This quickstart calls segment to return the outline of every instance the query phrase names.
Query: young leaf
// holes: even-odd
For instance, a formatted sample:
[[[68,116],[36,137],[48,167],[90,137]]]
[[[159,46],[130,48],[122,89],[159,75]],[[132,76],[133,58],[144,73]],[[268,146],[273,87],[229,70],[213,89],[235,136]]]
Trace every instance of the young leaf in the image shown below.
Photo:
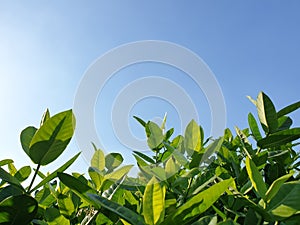
[[[5,159],[0,161],[0,166],[2,166],[13,163],[14,161],[11,159]]]
[[[40,128],[50,117],[50,113],[48,108],[47,108],[43,115],[40,123]]]
[[[99,171],[103,171],[105,168],[105,156],[103,151],[99,149],[95,151],[91,160],[91,167],[93,167],[99,170]]]
[[[221,147],[223,142],[223,138],[222,137],[217,139],[206,148],[205,147],[205,151],[201,159],[201,161],[199,165],[201,165],[201,164],[206,162],[211,155],[212,157],[212,154],[219,151]]]
[[[64,151],[71,139],[73,135],[74,131],[74,122],[75,120],[73,115],[72,110],[68,110],[55,115],[50,118],[37,130],[32,139],[30,143],[29,150],[29,155],[33,162],[37,164],[43,165],[47,165],[53,161]]]
[[[117,214],[120,217],[130,223],[136,225],[146,225],[146,224],[141,216],[137,214],[133,211],[115,202],[107,200],[107,199],[103,197],[96,194],[87,194],[91,201],[93,201],[93,204],[99,208],[102,207],[113,213]]]
[[[163,142],[164,138],[164,136],[161,128],[156,124],[150,121],[147,125],[146,127],[149,129],[150,133],[150,135],[147,140],[148,145],[151,149],[155,149],[156,148]]]
[[[146,186],[143,198],[143,213],[145,221],[148,225],[154,225],[159,223],[159,221],[163,220],[164,216],[165,206],[165,187],[160,184],[158,180],[154,177],[152,177],[152,178]]]
[[[246,169],[252,184],[255,190],[257,191],[261,198],[265,199],[266,191],[267,193],[267,188],[264,181],[262,176],[256,166],[254,162],[248,157],[246,157]]]
[[[136,116],[133,116],[134,120],[135,118],[144,128],[146,126],[146,122],[144,121],[140,118]]]
[[[190,224],[190,220],[197,216],[198,216],[206,211],[209,207],[213,205],[215,201],[217,201],[220,196],[226,191],[231,184],[232,184],[233,180],[232,178],[225,180],[224,180],[199,193],[191,198],[184,204],[181,206],[174,212],[167,216],[167,218],[160,225],[179,224],[183,225]]]
[[[187,126],[185,132],[184,142],[184,146],[188,154],[189,155],[191,156],[194,152],[195,151],[199,152],[200,151],[202,146],[201,147],[202,140],[201,142],[201,137],[199,125],[194,121],[196,120],[192,120]]]
[[[265,93],[261,92],[260,92],[257,99],[257,107],[259,119],[265,132],[268,133],[272,133],[276,131],[278,127],[277,114],[274,106],[271,100]]]

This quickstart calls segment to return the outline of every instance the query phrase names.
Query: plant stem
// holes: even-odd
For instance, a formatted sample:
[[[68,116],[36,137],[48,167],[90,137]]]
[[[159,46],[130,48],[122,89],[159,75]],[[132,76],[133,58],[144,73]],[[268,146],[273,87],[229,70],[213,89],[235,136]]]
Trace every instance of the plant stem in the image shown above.
[[[33,177],[29,186],[27,193],[31,193],[31,188],[33,184],[36,177],[36,175],[37,175],[41,165],[39,163],[36,169]]]

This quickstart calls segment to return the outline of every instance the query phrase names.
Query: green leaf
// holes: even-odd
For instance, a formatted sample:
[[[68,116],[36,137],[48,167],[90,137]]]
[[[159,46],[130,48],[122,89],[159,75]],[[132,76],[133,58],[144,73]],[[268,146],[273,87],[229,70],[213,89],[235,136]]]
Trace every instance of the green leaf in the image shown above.
[[[299,201],[300,203],[300,183],[299,181],[295,181],[293,182],[289,182],[282,185],[277,193],[271,200],[267,207],[268,212],[273,214],[277,219],[286,218],[291,216],[300,211],[300,206]]]
[[[152,178],[146,186],[143,198],[143,213],[145,221],[148,225],[154,225],[159,223],[159,221],[162,221],[164,217],[164,213],[165,209],[164,207],[165,203],[165,187],[160,184],[158,180],[154,177],[152,177]]]
[[[257,145],[262,148],[269,148],[276,147],[280,147],[280,146],[296,140],[300,138],[300,128],[294,128],[287,130],[279,131],[268,136],[258,141]]]
[[[248,115],[248,123],[251,130],[252,134],[257,142],[259,140],[262,139],[262,137],[258,126],[256,120],[252,114],[250,112]]]
[[[2,166],[13,163],[14,161],[11,159],[5,159],[0,161],[0,166]]]
[[[69,220],[65,218],[65,217],[61,215],[58,209],[54,208],[47,208],[45,211],[45,219],[47,220],[48,224],[49,225],[70,225],[70,224]]]
[[[133,116],[133,118],[137,120],[143,127],[146,127],[146,122],[140,118],[136,116]]]
[[[78,157],[81,154],[79,153],[78,153],[69,160],[63,165],[52,173],[50,174],[46,177],[38,184],[33,188],[32,189],[30,192],[31,193],[41,187],[45,184],[49,182],[55,178],[56,176],[57,178],[57,174],[60,173],[64,172],[65,170],[71,166]]]
[[[125,166],[124,166],[110,173],[105,175],[104,178],[107,180],[118,180],[120,179],[130,171],[133,166],[134,165],[127,165]]]
[[[203,162],[204,164],[212,154],[219,151],[221,147],[223,142],[223,138],[221,137],[217,139],[206,148],[205,147],[205,151],[201,159],[200,166]]]
[[[24,189],[20,183],[18,179],[13,176],[0,167],[0,178],[4,181],[11,184],[16,186],[20,188],[20,189],[24,191]]]
[[[16,178],[21,182],[25,180],[30,176],[31,172],[31,167],[29,166],[25,166],[23,167],[19,170],[18,170],[14,176]]]
[[[111,187],[102,193],[102,197],[104,197],[108,199],[108,200],[112,200],[111,199],[119,188],[124,181],[126,177],[126,175],[123,176],[123,177],[110,186]]]
[[[40,123],[40,128],[50,117],[50,113],[48,108],[47,108],[43,115]]]
[[[256,166],[254,162],[248,157],[246,157],[246,169],[252,184],[254,188],[258,193],[261,198],[265,199],[266,191],[267,193],[267,188],[264,181],[262,176]]]
[[[99,190],[101,187],[102,183],[104,179],[104,174],[96,168],[92,167],[89,167],[88,172],[90,177],[94,183],[96,187],[96,190]]]
[[[286,116],[283,116],[279,118],[278,121],[278,131],[285,130],[289,129],[291,126],[293,122],[291,118]]]
[[[61,182],[71,189],[71,190],[81,198],[82,198],[90,203],[91,203],[90,199],[87,197],[87,193],[96,193],[96,191],[95,191],[85,183],[83,182],[78,178],[76,178],[68,174],[63,173],[59,173],[57,174]]]
[[[201,140],[201,135],[199,126],[194,119],[187,125],[185,132],[184,141],[184,147],[190,157],[194,152],[195,151],[199,152],[200,151],[202,146],[201,145],[202,141]]]
[[[108,171],[112,171],[113,170],[122,164],[123,160],[124,160],[121,154],[117,153],[109,153],[109,154],[105,156],[105,165],[108,170]]]
[[[216,225],[217,223],[217,216],[205,216],[201,218],[197,221],[191,224],[192,225]]]
[[[265,132],[268,133],[272,133],[276,131],[278,127],[277,114],[274,106],[271,100],[265,93],[261,92],[260,92],[257,99],[257,107],[259,119]]]
[[[12,196],[5,199],[1,202],[0,203],[0,224],[18,225],[23,224],[28,224],[34,218],[36,214],[38,209],[38,205],[37,201],[33,198],[27,195],[20,195],[16,196]]]
[[[147,140],[148,145],[151,149],[155,149],[163,142],[164,138],[164,136],[161,128],[156,124],[150,121],[147,125],[146,127],[149,129],[150,133],[150,135]]]
[[[167,161],[165,166],[165,170],[167,178],[169,178],[179,171],[180,167],[175,161],[173,157],[170,157]]]
[[[289,173],[291,174],[287,174],[283,176],[282,176],[274,181],[269,188],[266,194],[266,199],[265,197],[266,202],[268,202],[276,195],[280,188],[284,183],[285,182],[291,177],[293,176],[293,173]]]
[[[292,104],[286,107],[284,107],[284,108],[277,112],[277,117],[279,118],[296,110],[299,108],[300,108],[300,101],[297,102]]]
[[[135,225],[146,225],[146,224],[141,216],[137,214],[133,211],[127,208],[122,206],[115,202],[107,200],[107,199],[103,197],[96,194],[87,194],[88,196],[94,203],[98,208],[102,207],[116,214],[128,222]]]
[[[57,159],[65,149],[70,141],[72,137],[74,132],[75,120],[73,115],[72,110],[68,110],[55,115],[50,118],[37,130],[30,143],[29,150],[29,155],[34,163],[42,165],[46,165]]]
[[[93,167],[99,170],[99,171],[103,171],[105,168],[105,156],[103,151],[99,149],[95,151],[93,156],[91,160],[91,167]]]
[[[226,191],[228,187],[232,184],[233,180],[231,177],[230,179],[224,180],[199,193],[191,198],[184,204],[178,208],[175,212],[171,213],[161,224],[162,225],[177,224],[185,225],[186,224],[190,224],[190,220],[197,216],[198,216],[206,211],[209,207],[213,205],[215,201],[217,201],[220,196]]]
[[[26,128],[21,132],[20,137],[20,139],[21,145],[26,154],[30,157],[30,152],[29,154],[30,148],[30,144],[37,130],[38,129],[32,126],[30,126]]]
[[[76,213],[74,204],[73,203],[72,198],[70,196],[62,194],[59,194],[57,198],[57,201],[60,213],[61,214],[67,217],[71,217],[72,216]]]
[[[133,153],[137,155],[148,162],[152,164],[155,164],[155,161],[153,159],[146,155],[142,153],[137,151],[133,151]]]
[[[19,195],[23,194],[23,193],[21,189],[13,185],[8,185],[0,189],[0,202],[7,198],[7,197]]]

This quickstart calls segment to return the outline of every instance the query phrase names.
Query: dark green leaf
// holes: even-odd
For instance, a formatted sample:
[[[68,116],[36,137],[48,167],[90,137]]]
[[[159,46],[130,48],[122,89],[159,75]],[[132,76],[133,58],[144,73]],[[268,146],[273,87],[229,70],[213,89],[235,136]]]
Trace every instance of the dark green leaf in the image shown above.
[[[286,107],[285,107],[278,112],[277,113],[277,117],[279,118],[296,110],[299,108],[300,108],[300,101],[297,102],[292,104]]]
[[[291,126],[293,122],[291,118],[286,116],[283,116],[279,118],[278,121],[278,131],[283,130],[289,129]]]
[[[14,161],[11,159],[5,159],[0,161],[0,166],[2,166],[13,163]]]
[[[116,214],[128,222],[134,225],[146,225],[142,217],[131,210],[127,208],[122,206],[115,202],[107,200],[107,199],[95,194],[88,194],[89,198],[93,201],[95,205],[99,207],[99,208],[102,207]]]
[[[136,116],[133,116],[134,120],[135,118],[144,128],[146,126],[146,122],[140,118]]]
[[[4,181],[11,184],[16,186],[20,188],[21,190],[25,190],[24,189],[20,183],[18,179],[13,176],[0,167],[0,178]]]
[[[37,212],[38,206],[38,205],[37,201],[33,198],[27,195],[20,195],[16,196],[12,196],[3,200],[0,204],[0,224],[18,225],[27,224],[34,218]]]
[[[21,182],[25,180],[30,176],[31,172],[31,167],[29,166],[25,166],[23,167],[19,170],[17,172],[14,176],[16,178]]]
[[[257,145],[262,148],[281,147],[280,146],[296,140],[300,138],[300,128],[294,128],[287,130],[279,131],[268,136],[258,141]]]
[[[248,123],[251,130],[252,134],[257,141],[261,139],[262,139],[262,137],[258,126],[256,120],[252,114],[250,112],[248,115]]]
[[[153,159],[146,155],[142,153],[137,151],[133,151],[133,153],[139,156],[148,162],[152,164],[155,164],[155,161]]]

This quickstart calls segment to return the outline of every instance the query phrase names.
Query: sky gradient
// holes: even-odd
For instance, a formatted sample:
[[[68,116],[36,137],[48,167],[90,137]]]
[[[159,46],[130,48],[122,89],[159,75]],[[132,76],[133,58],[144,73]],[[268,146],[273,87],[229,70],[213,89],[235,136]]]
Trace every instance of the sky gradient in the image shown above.
[[[278,110],[287,105],[299,100],[300,68],[300,28],[299,1],[294,0],[284,1],[239,1],[235,0],[221,1],[135,1],[59,1],[0,1],[0,94],[1,112],[0,116],[1,158],[14,158],[18,167],[28,164],[29,160],[21,148],[19,137],[21,130],[30,125],[38,126],[41,116],[45,109],[49,108],[52,115],[72,107],[76,90],[87,68],[99,57],[108,51],[120,45],[141,40],[161,40],[176,43],[189,49],[201,57],[213,72],[223,92],[227,110],[227,127],[232,129],[236,125],[242,128],[247,127],[247,112],[256,113],[255,108],[247,99],[246,94],[256,98],[259,91],[263,91],[270,96]],[[199,122],[204,124],[205,129],[209,131],[209,109],[205,97],[183,73],[160,65],[153,67],[147,65],[131,67],[119,72],[128,76],[124,80],[120,74],[113,77],[99,96],[95,109],[96,114],[95,123],[110,123],[109,110],[102,108],[112,101],[118,92],[129,82],[142,76],[163,75],[170,78],[172,74],[175,81],[187,89],[201,110]],[[154,99],[143,101],[133,109],[132,114],[140,114],[146,120],[158,116],[162,117],[165,111],[170,111],[169,127],[178,127],[178,118],[171,105]],[[56,167],[79,151],[74,140],[58,162],[54,163]],[[107,142],[108,151],[116,151],[121,146],[108,135]],[[294,120],[294,126],[300,126],[300,115],[297,111],[291,115]],[[74,168],[86,172],[86,165],[81,158]],[[139,128],[135,128],[136,124],[130,117],[128,124],[137,130],[137,136],[144,131]],[[112,128],[108,128],[107,134],[112,134]]]

